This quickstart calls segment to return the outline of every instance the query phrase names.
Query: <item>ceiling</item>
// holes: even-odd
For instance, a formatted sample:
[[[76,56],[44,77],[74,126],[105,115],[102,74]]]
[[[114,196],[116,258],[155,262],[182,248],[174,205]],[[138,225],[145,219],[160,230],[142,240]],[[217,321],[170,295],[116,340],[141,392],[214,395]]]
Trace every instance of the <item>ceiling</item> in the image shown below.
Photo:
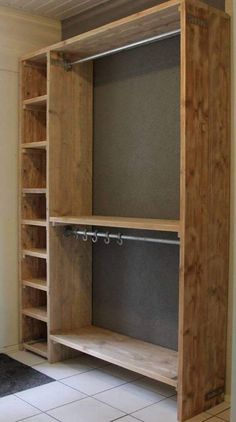
[[[101,4],[107,3],[113,0],[0,0],[0,6],[10,7],[34,14],[48,17],[61,20],[65,19],[88,10]]]

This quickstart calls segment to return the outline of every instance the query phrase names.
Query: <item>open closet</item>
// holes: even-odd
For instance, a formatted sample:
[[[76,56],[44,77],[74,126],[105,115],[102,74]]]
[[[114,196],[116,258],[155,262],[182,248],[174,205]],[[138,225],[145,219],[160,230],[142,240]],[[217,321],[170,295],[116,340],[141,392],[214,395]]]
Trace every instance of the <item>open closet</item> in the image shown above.
[[[73,356],[76,351],[84,352],[175,387],[178,394],[178,419],[183,421],[221,402],[224,398],[226,351],[229,227],[230,95],[230,20],[227,14],[195,0],[172,0],[82,34],[26,56],[21,59],[20,214],[20,257],[21,333],[23,347],[56,362]]]

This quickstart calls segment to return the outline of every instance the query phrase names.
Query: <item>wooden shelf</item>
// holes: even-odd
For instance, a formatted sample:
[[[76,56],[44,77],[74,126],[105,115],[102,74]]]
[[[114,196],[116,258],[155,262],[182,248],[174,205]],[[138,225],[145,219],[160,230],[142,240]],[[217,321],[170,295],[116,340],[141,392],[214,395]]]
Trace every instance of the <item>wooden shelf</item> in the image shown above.
[[[39,339],[40,340],[35,340],[25,343],[23,343],[23,347],[27,350],[28,350],[41,356],[47,358],[48,356],[48,347],[47,342],[48,341]]]
[[[22,150],[27,149],[46,149],[47,143],[47,141],[42,141],[38,142],[33,142],[25,143],[21,144],[21,146]]]
[[[110,331],[93,326],[89,326],[72,332],[64,333],[51,334],[50,339],[58,343],[88,354],[133,371],[175,387],[177,386],[177,365],[178,355],[175,351],[158,346]]]
[[[44,219],[23,219],[22,221],[22,225],[29,225],[45,227],[47,226],[47,221]]]
[[[35,57],[39,56],[47,51],[57,51],[70,52],[76,54],[81,58],[86,58],[93,55],[99,54],[112,49],[119,48],[125,45],[137,42],[145,39],[163,34],[167,32],[175,31],[180,29],[180,14],[179,9],[181,2],[180,0],[171,0],[164,3],[126,17],[103,26],[90,31],[71,38],[68,40],[60,42],[51,46],[47,49],[43,49],[36,52]],[[27,55],[22,59],[31,59],[35,56]]]
[[[47,313],[47,309],[46,306],[39,306],[41,307],[36,307],[26,308],[22,310],[23,315],[28,316],[41,321],[46,322],[48,321]]]
[[[46,108],[47,99],[47,95],[44,95],[40,96],[28,99],[23,101],[23,107],[27,109],[42,109]]]
[[[50,217],[50,221],[55,225],[59,224],[62,225],[77,225],[81,224],[82,225],[112,227],[132,229],[138,229],[159,231],[174,232],[179,232],[180,228],[180,222],[177,220],[162,220],[158,219],[136,218],[119,217],[97,216],[87,216],[75,217],[73,216],[69,217],[65,216],[63,217]]]
[[[40,258],[47,259],[47,253],[46,249],[30,248],[32,249],[23,250],[22,252],[23,256],[30,256]]]
[[[23,188],[22,190],[22,194],[45,194],[47,193],[47,189],[45,188]]]
[[[47,280],[43,278],[31,278],[33,279],[23,280],[22,282],[23,286],[31,287],[40,290],[47,291]]]

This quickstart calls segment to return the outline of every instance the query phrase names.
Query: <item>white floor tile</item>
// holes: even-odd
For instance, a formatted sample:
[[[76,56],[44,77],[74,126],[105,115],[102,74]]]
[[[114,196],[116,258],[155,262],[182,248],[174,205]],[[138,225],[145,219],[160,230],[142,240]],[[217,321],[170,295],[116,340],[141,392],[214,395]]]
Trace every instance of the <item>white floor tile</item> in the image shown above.
[[[141,378],[140,374],[127,370],[124,368],[114,365],[110,365],[112,364],[108,365],[104,368],[103,367],[102,371],[112,375],[117,376],[127,382],[136,380]]]
[[[16,352],[8,353],[8,357],[9,356],[18,361],[29,366],[31,366],[36,365],[41,363],[46,362],[46,359],[35,354],[25,351],[18,351]]]
[[[28,403],[36,407],[42,411],[46,411],[65,404],[81,399],[86,396],[81,393],[58,382],[52,382],[52,383],[26,390],[22,392],[15,394],[20,398],[24,400]]]
[[[133,416],[138,418],[139,419],[144,422],[163,422],[177,422],[177,406],[175,401],[170,399],[165,399],[165,400],[134,413],[134,415]]]
[[[230,408],[230,404],[226,402],[222,402],[222,403],[216,406],[211,409],[207,410],[207,414],[208,413],[215,416],[216,415]]]
[[[109,422],[122,416],[123,413],[92,398],[87,398],[80,401],[76,402],[70,404],[53,410],[48,413],[57,419],[62,422]]]
[[[135,418],[131,416],[127,416],[123,417],[115,421],[116,422],[137,422],[139,421]]]
[[[226,410],[221,413],[217,414],[217,415],[219,418],[224,420],[225,421],[229,422],[230,420],[230,409],[229,409],[227,410]]]
[[[11,395],[1,398],[0,399],[0,422],[15,422],[20,420],[37,414],[41,411],[24,402],[18,398],[12,395]]]
[[[104,372],[100,370],[93,370],[88,372],[70,377],[62,380],[63,383],[89,395],[93,395],[98,393],[118,386],[124,383],[124,380]]]
[[[160,401],[164,399],[164,397],[153,391],[145,389],[132,383],[130,383],[104,392],[96,395],[95,398],[122,411],[126,413],[132,413],[138,410],[155,403]]]
[[[45,362],[38,365],[34,366],[34,369],[45,374],[50,377],[54,378],[55,380],[59,380],[65,378],[81,373],[86,372],[94,368],[88,365],[82,357],[79,361],[79,359],[74,359],[63,362],[53,363],[55,364],[50,364],[49,362]]]
[[[176,395],[176,390],[174,387],[168,386],[168,385],[151,379],[146,377],[143,377],[135,382],[135,384],[142,386],[141,387],[149,389],[166,397],[170,397]]]
[[[23,422],[55,422],[55,419],[51,417],[50,416],[43,413],[40,414],[23,420],[25,421]]]

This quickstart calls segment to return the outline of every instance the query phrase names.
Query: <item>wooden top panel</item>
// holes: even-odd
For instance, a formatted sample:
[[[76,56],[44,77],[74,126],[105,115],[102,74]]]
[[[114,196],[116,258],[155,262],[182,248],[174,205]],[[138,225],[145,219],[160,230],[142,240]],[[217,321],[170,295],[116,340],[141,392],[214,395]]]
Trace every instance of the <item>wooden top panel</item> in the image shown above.
[[[124,45],[136,42],[171,31],[180,29],[180,14],[179,12],[180,0],[170,0],[162,4],[153,7],[103,26],[63,41],[30,55],[24,56],[23,60],[36,59],[44,54],[48,51],[60,51],[68,53],[73,53],[82,58],[101,53],[105,51],[124,46]]]
[[[76,331],[65,333],[54,334],[50,336],[51,340],[102,359],[133,371],[137,372],[175,387],[177,386],[177,368],[178,352],[145,342],[126,336],[104,329],[90,325],[90,327],[82,328]]]
[[[88,225],[124,228],[135,229],[151,230],[171,232],[179,232],[180,224],[178,220],[162,220],[158,219],[138,218],[119,217],[99,216],[81,216],[77,217],[73,216],[67,217],[69,216],[61,217],[51,217],[50,221],[55,224],[60,224],[65,225],[69,224],[76,225]]]

